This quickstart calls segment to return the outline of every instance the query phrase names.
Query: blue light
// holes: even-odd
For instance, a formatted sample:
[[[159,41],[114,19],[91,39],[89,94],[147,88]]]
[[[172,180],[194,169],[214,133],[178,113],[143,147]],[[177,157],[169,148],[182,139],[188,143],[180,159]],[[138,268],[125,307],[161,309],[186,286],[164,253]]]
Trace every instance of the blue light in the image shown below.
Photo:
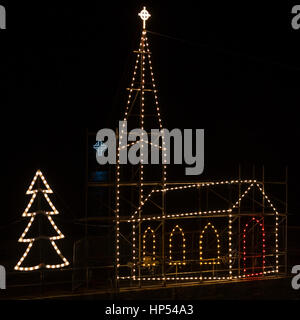
[[[101,141],[97,141],[97,142],[93,147],[97,152],[98,156],[102,156],[107,149],[108,148],[107,145],[106,145]]]
[[[91,180],[95,182],[108,181],[108,171],[96,171],[91,173]]]

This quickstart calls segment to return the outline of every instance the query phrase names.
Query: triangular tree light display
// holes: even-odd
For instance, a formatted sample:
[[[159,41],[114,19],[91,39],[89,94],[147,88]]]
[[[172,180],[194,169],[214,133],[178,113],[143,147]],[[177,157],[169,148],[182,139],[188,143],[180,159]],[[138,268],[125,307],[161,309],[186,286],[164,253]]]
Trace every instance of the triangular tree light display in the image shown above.
[[[30,217],[30,221],[18,241],[24,243],[28,243],[27,248],[23,255],[18,262],[14,269],[20,271],[31,271],[41,269],[41,268],[54,269],[62,268],[69,265],[68,260],[62,255],[55,242],[65,237],[56,225],[51,216],[54,215],[58,215],[59,213],[51,201],[48,195],[49,194],[53,193],[45,178],[40,170],[38,170],[35,175],[26,194],[31,195],[31,199],[22,215],[24,217]],[[54,264],[47,263],[47,256],[39,254],[41,259],[46,261],[39,261],[38,265],[26,267],[22,266],[22,265],[32,248],[39,246],[39,252],[41,252],[42,241],[47,241],[54,250],[54,251],[59,257],[62,263]],[[48,222],[48,227],[50,227],[52,232],[56,232],[53,236],[48,234],[47,236],[41,233],[41,225],[46,223],[44,222]],[[29,236],[31,229],[34,229],[35,224],[39,226],[38,231],[34,236]],[[42,209],[42,203],[47,204],[48,210]],[[39,223],[36,223],[37,219]]]

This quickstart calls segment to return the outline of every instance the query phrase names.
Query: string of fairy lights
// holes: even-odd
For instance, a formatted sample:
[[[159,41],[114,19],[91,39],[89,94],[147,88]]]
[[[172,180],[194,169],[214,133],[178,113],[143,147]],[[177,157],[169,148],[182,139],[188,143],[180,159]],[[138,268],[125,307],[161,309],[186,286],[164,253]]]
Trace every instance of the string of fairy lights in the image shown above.
[[[127,103],[125,110],[124,121],[127,121],[129,116],[129,108],[131,104],[132,96],[135,89],[139,90],[141,94],[140,113],[140,126],[144,131],[145,103],[145,99],[146,85],[145,81],[146,61],[148,61],[150,71],[152,88],[149,92],[153,92],[158,121],[160,131],[163,128],[159,103],[157,93],[149,47],[148,39],[146,35],[146,20],[151,16],[144,8],[139,15],[143,21],[143,28],[136,60]],[[118,150],[116,172],[117,172],[116,201],[116,259],[117,271],[120,266],[120,189],[120,153],[121,149],[119,146]],[[140,181],[139,188],[139,207],[143,206],[144,200],[144,182],[143,184],[144,176],[143,152],[145,141],[143,135],[140,142],[141,150],[141,159],[139,170],[139,177]],[[132,223],[132,244],[133,266],[133,273],[135,276],[136,270],[136,240],[137,242],[136,233],[136,227],[135,223]],[[164,136],[162,138],[162,147],[158,144],[150,143],[151,145],[160,149],[163,151],[163,162],[166,163],[167,156],[166,152]],[[136,88],[134,87],[137,76],[137,70],[140,62],[141,75],[140,88]],[[166,185],[166,181],[167,169],[166,165],[163,165],[162,174],[162,188],[164,189]],[[120,141],[122,138],[125,133],[125,123],[123,123],[123,127],[120,133]],[[118,277],[118,270],[117,272],[117,279]]]
[[[117,155],[116,178],[116,208],[115,212],[116,218],[116,257],[117,275],[118,279],[118,269],[120,266],[120,153],[121,149],[119,145]],[[139,60],[140,54],[137,54],[137,58],[135,62],[134,70],[132,79],[129,91],[129,94],[126,107],[123,121],[126,121],[128,117],[129,109],[131,102],[132,95],[133,95],[135,79],[137,71]],[[125,134],[125,124],[124,122],[120,134],[120,141],[123,137],[127,132]],[[135,242],[135,227],[133,224],[132,229],[133,242]],[[135,250],[133,247],[133,257],[135,257]],[[140,41],[140,48],[142,44],[142,40]]]
[[[257,186],[261,192],[265,200],[267,200],[268,203],[272,209],[275,214],[275,243],[276,261],[276,273],[280,272],[279,271],[279,249],[279,239],[278,241],[279,233],[278,235],[279,229],[279,214],[278,210],[274,207],[273,203],[271,202],[269,198],[265,193],[265,192],[261,187],[261,186],[257,184]]]
[[[179,281],[194,280],[198,281],[209,280],[207,281],[214,280],[233,280],[247,278],[247,275],[243,274],[243,275],[220,276],[159,276],[155,277],[143,276],[139,277],[125,276],[119,276],[119,280],[131,280],[129,279],[140,281]],[[270,270],[262,272],[265,275],[274,274],[276,270]]]
[[[185,242],[186,242],[185,236],[182,228],[177,225],[176,225],[172,231],[169,238],[169,265],[186,265],[186,246]],[[182,238],[182,259],[180,260],[173,260],[173,237],[173,236],[179,232]],[[177,229],[179,231],[177,232]]]
[[[186,213],[168,214],[164,216],[158,216],[146,217],[139,219],[130,219],[125,222],[135,222],[156,220],[158,221],[165,218],[193,216],[218,213],[224,213],[226,217],[228,216],[229,225],[228,226],[228,231],[229,271],[229,275],[225,277],[207,277],[203,276],[195,277],[133,277],[136,280],[156,280],[160,281],[173,280],[220,280],[237,279],[252,276],[265,275],[279,272],[278,249],[278,227],[279,213],[261,187],[259,182],[255,180],[227,180],[225,181],[200,183],[168,188],[164,191],[170,191],[215,185],[234,184],[249,184],[248,188],[243,192],[239,198],[230,209],[222,210],[216,210],[192,212]],[[266,270],[265,261],[265,242],[263,245],[263,271],[258,273],[245,274],[237,276],[233,275],[232,266],[233,261],[232,258],[232,226],[234,214],[233,210],[238,208],[243,200],[254,186],[256,186],[263,196],[263,197],[269,204],[275,214],[276,223],[275,232],[276,263],[275,270],[270,266],[268,267],[272,270]],[[217,239],[217,257],[213,259],[215,263],[202,263],[205,264],[220,264],[220,247],[219,236],[215,227],[209,223],[206,227],[210,226],[215,231]],[[155,192],[161,192],[164,190],[158,189],[153,189],[145,199],[143,205],[148,201]],[[203,250],[200,236],[199,249]],[[181,263],[183,266],[186,258],[184,258]],[[127,279],[127,277],[119,277],[119,279]],[[173,237],[174,229],[171,234]],[[199,256],[203,255],[203,251]],[[135,213],[131,216],[134,217]],[[169,258],[173,256],[170,255]]]
[[[249,226],[249,223],[246,223],[245,227],[243,231],[243,269],[244,273],[247,277],[252,276],[258,276],[263,274],[264,273],[265,265],[265,252],[266,254],[265,245],[265,232],[263,223],[259,220],[253,217],[252,216],[251,222],[255,223],[260,226],[262,235],[262,255],[261,253],[262,261],[262,272],[254,272],[249,274],[245,274],[247,273],[247,268],[246,264],[247,258],[249,258],[246,251],[247,249],[246,244],[247,234],[247,230]]]
[[[220,214],[225,214],[225,215],[230,212],[232,212],[232,209],[227,209],[225,210],[213,210],[203,211],[189,212],[181,213],[165,214],[164,218],[168,218],[170,219],[174,218],[187,217],[199,216],[203,215]],[[160,215],[158,216],[144,217],[135,219],[123,220],[121,221],[124,222],[141,222],[145,221],[158,220],[156,221],[163,219],[163,216]]]
[[[31,218],[24,231],[18,241],[22,243],[28,243],[27,248],[22,256],[14,268],[15,270],[20,271],[31,271],[40,269],[44,266],[48,269],[55,269],[62,268],[69,265],[68,260],[63,256],[61,252],[54,241],[64,238],[64,236],[52,219],[51,215],[55,215],[59,214],[59,213],[49,198],[48,194],[53,193],[50,187],[45,178],[40,170],[38,170],[35,175],[31,183],[29,188],[26,193],[27,195],[31,194],[32,196],[30,201],[22,215],[24,217],[31,217]],[[31,226],[34,221],[37,214],[45,214],[54,229],[58,235],[47,238],[56,252],[63,262],[64,263],[52,265],[41,263],[38,265],[30,267],[23,267],[21,266],[23,262],[29,253],[31,249],[35,242],[39,238],[25,238]],[[53,211],[45,211],[29,212],[30,209],[33,203],[36,198],[38,193],[42,194],[48,203],[52,210]],[[46,190],[37,189],[33,190],[33,186],[35,185],[36,181],[40,177],[46,189]]]
[[[155,258],[156,250],[156,244],[155,233],[153,229],[150,228],[152,227],[148,227],[144,232],[143,237],[143,266],[148,266],[148,267],[157,265],[156,264]],[[146,242],[148,233],[150,233],[150,234],[152,238],[152,251],[150,259],[149,260],[149,256],[147,250]]]
[[[140,47],[141,53],[141,86],[140,90],[141,94],[141,100],[140,121],[140,126],[143,131],[144,129],[144,115],[145,109],[144,111],[145,101],[145,90],[144,92],[145,86],[145,53],[144,55],[145,49],[145,38],[146,32],[147,31],[143,30],[141,40],[141,49]],[[143,203],[144,193],[144,183],[143,185],[144,175],[143,155],[144,151],[144,130],[141,139],[141,152],[140,173],[139,171],[140,177],[139,199],[139,204]],[[136,249],[136,239],[133,239],[134,252]],[[136,258],[134,255],[134,273],[135,275],[136,262]],[[138,260],[140,260],[140,257],[138,257]],[[139,214],[141,215],[141,211]],[[134,226],[135,228],[135,224],[133,224]]]
[[[186,189],[203,187],[208,186],[222,185],[239,184],[245,184],[249,183],[251,184],[249,188],[249,191],[253,185],[253,183],[259,183],[255,180],[224,180],[226,181],[214,182],[208,182],[193,184],[189,184],[181,186],[171,187],[166,188],[162,189],[153,189],[145,198],[145,199],[133,214],[132,213],[131,219],[135,219],[135,215],[140,211],[147,201],[149,201],[153,194],[159,192],[165,192],[169,191],[182,190]],[[239,202],[246,194],[247,194],[248,190],[245,195],[242,195],[241,199],[237,201],[237,204],[236,204],[232,207],[235,208]],[[230,209],[228,209],[228,213]],[[163,218],[165,218],[164,215]]]
[[[235,220],[236,214],[233,210],[240,207],[243,199],[255,185],[257,186],[264,198],[269,204],[275,214],[276,223],[275,228],[275,238],[276,264],[275,271],[271,265],[268,269],[265,265],[265,254],[263,260],[263,270],[261,274],[279,273],[279,247],[278,243],[279,213],[261,187],[262,183],[254,179],[246,180],[230,180],[211,182],[202,182],[171,187],[167,187],[167,165],[166,167],[167,157],[164,138],[162,134],[162,147],[160,144],[150,143],[142,137],[140,142],[141,154],[141,160],[139,168],[139,204],[129,219],[120,219],[120,187],[121,183],[120,170],[120,151],[138,142],[134,142],[118,149],[116,172],[116,253],[117,279],[150,280],[166,281],[169,280],[220,280],[237,279],[247,277],[246,273],[237,275],[233,274],[233,265],[234,261],[233,252],[233,224]],[[206,216],[207,215],[221,215],[228,218],[228,276],[205,276],[201,275],[197,276],[141,276],[140,271],[137,276],[137,267],[140,263],[141,257],[136,255],[138,251],[137,244],[137,233],[141,233],[141,222],[150,221],[162,221],[169,219]],[[160,215],[146,216],[142,216],[142,212],[146,203],[150,201],[153,196],[160,193],[163,199],[167,192],[195,188],[207,187],[221,185],[234,185],[250,184],[247,189],[229,209],[186,212],[164,213]],[[143,28],[136,60],[127,102],[125,110],[124,121],[128,121],[134,91],[140,94],[140,127],[144,130],[145,122],[145,92],[153,92],[159,127],[163,131],[161,115],[158,99],[147,35],[146,26],[146,22],[150,15],[145,7],[139,14],[143,22]],[[150,144],[162,150],[163,154],[162,187],[155,188],[145,195],[144,184],[144,175],[143,152],[146,143]],[[220,236],[215,226],[209,222],[205,227],[200,235],[199,246],[200,264],[221,264],[220,249]],[[119,276],[120,260],[120,222],[132,223],[132,254],[133,264],[131,276]],[[186,265],[186,241],[183,229],[177,224],[170,233],[169,242],[169,266]],[[158,262],[155,256],[157,247],[154,230],[149,225],[145,230],[142,238],[142,261],[141,265],[146,267],[157,266]],[[209,227],[215,234],[217,243],[216,247],[217,256],[210,259],[203,259],[204,250],[203,237]],[[181,234],[182,241],[181,256],[181,261],[173,260],[174,254],[173,240],[174,234]],[[146,67],[147,63],[149,68],[151,77],[152,89],[146,88]],[[147,255],[147,239],[152,239],[152,260]],[[125,133],[125,122],[120,133],[120,141]],[[135,84],[138,79],[140,84],[139,88],[135,88]],[[137,74],[139,66],[141,73],[139,77]],[[137,223],[139,226],[139,231],[137,232]]]
[[[208,265],[215,264],[220,264],[220,241],[218,232],[216,228],[209,222],[208,223],[204,228],[201,234],[200,235],[199,245],[200,259],[200,265],[205,264],[210,264]],[[203,256],[204,249],[203,246],[203,239],[204,235],[207,230],[208,227],[210,227],[214,232],[216,236],[217,242],[217,256],[216,258],[212,258],[204,259]]]
[[[120,215],[120,198],[121,178],[120,151],[138,142],[133,142],[123,147],[118,146],[116,172],[116,208],[115,212],[116,222],[116,255],[117,279],[124,279],[159,281],[177,280],[181,281],[190,280],[220,280],[237,279],[270,274],[279,272],[279,212],[265,193],[262,183],[255,180],[230,180],[211,182],[203,182],[171,187],[167,187],[167,156],[164,137],[162,134],[162,145],[150,142],[144,138],[145,116],[145,95],[147,91],[153,93],[159,128],[163,130],[161,114],[149,47],[146,28],[146,22],[150,15],[144,7],[140,15],[143,22],[143,28],[125,111],[123,126],[120,133],[120,142],[125,134],[125,122],[129,119],[134,90],[140,93],[140,127],[143,131],[140,143],[141,149],[141,161],[139,167],[139,201],[138,206],[129,219],[121,220]],[[137,268],[140,264],[141,257],[137,255],[137,224],[139,224],[139,237],[141,233],[141,222],[150,221],[161,221],[180,218],[205,216],[207,215],[221,215],[228,218],[228,275],[194,276],[145,276],[137,275]],[[20,271],[31,271],[40,269],[44,267],[48,269],[58,269],[70,265],[69,261],[64,257],[55,242],[65,237],[56,225],[51,216],[59,214],[48,195],[54,193],[40,170],[38,170],[25,194],[32,196],[21,217],[31,218],[18,241],[29,245],[13,269]],[[154,194],[161,193],[163,199],[167,192],[222,185],[250,184],[235,203],[229,209],[171,213],[142,218],[142,212],[146,203],[150,201]],[[271,266],[266,266],[266,238],[263,215],[260,219],[253,217],[244,227],[242,237],[242,246],[243,274],[234,274],[233,264],[233,226],[236,215],[234,209],[240,208],[241,202],[254,186],[258,189],[273,211],[275,216],[275,269]],[[41,237],[30,238],[26,237],[38,214],[44,214],[57,234],[47,238],[63,263],[58,264],[46,264],[42,262],[37,265],[29,267],[22,267],[23,263],[34,245]],[[212,265],[221,264],[221,250],[220,235],[217,228],[209,221],[200,234],[199,243],[199,265]],[[143,155],[146,142],[162,151],[163,162],[162,169],[162,178],[161,187],[152,189],[149,194],[145,194]],[[169,266],[184,266],[188,265],[186,246],[187,240],[183,228],[177,224],[172,230],[169,237],[169,249],[168,262]],[[131,276],[119,276],[120,260],[120,222],[132,223],[132,254],[133,264]],[[258,225],[261,232],[261,255],[262,263],[260,267],[262,271],[248,273],[247,260],[249,256],[247,249],[247,231],[251,224]],[[159,265],[157,254],[157,243],[155,230],[148,226],[145,230],[142,237],[142,267],[154,267]],[[212,230],[216,238],[216,257],[204,258],[205,249],[204,238],[208,229]],[[50,207],[52,211],[38,210],[30,212],[32,206],[38,195],[42,195]],[[146,68],[148,64],[152,89],[146,88]],[[33,189],[39,177],[46,189]],[[180,238],[181,246],[174,244],[175,235]],[[139,79],[140,88],[135,88],[136,79]],[[139,66],[141,72],[139,77],[137,74]]]

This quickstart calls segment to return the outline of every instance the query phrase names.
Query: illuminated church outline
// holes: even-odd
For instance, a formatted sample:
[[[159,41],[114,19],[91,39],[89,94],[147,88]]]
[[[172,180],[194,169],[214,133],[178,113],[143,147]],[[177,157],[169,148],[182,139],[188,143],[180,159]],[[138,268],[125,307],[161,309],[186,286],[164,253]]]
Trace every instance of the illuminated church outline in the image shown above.
[[[128,218],[122,211],[122,191],[128,186],[122,183],[122,168],[119,161],[120,154],[119,150],[117,159],[116,172],[116,264],[117,270],[116,275],[118,280],[154,281],[191,280],[216,280],[239,279],[279,273],[279,212],[266,194],[262,183],[256,180],[231,180],[208,182],[185,183],[181,185],[169,186],[166,165],[162,165],[161,184],[146,191],[147,185],[144,178],[146,169],[143,163],[139,164],[138,177],[136,185],[138,196],[137,205]],[[167,213],[162,205],[161,214],[143,215],[147,205],[154,203],[153,198],[160,196],[163,204],[167,195],[174,192],[190,191],[218,187],[239,187],[239,195],[230,206],[208,210],[198,210],[183,212]],[[139,122],[141,129],[145,129],[145,115],[146,93],[151,91],[154,95],[154,107],[157,113],[159,128],[162,129],[161,115],[154,78],[146,29],[146,21],[150,16],[145,7],[139,15],[143,21],[143,27],[139,50],[135,52],[137,57],[125,112],[124,121],[128,119],[132,110],[132,106],[136,101],[139,94]],[[247,229],[250,224],[259,226],[263,234],[260,244],[261,253],[254,252],[255,259],[247,254]],[[271,212],[258,214],[254,212],[248,212],[241,216],[240,212],[243,202],[251,192],[259,195],[266,211],[267,207]],[[191,219],[203,220],[206,222],[199,228],[193,249],[190,240],[186,238],[187,229],[182,224]],[[215,254],[206,258],[205,238],[209,230],[213,232],[214,240],[213,246]],[[267,247],[265,236],[268,231],[264,231],[265,219],[271,227],[272,235],[268,241],[270,262],[266,263],[266,256]],[[125,250],[122,245],[123,229],[127,229],[131,225],[130,236],[131,246]],[[174,261],[174,243],[173,238],[175,234],[181,234],[181,250]],[[148,76],[152,85],[152,89],[146,88],[146,61],[148,61],[149,71]],[[194,252],[194,259],[189,259],[190,252]],[[239,259],[234,259],[234,254],[237,250]],[[162,145],[157,146],[163,151],[164,143],[162,138]],[[166,271],[167,266],[177,270]],[[192,272],[189,267],[197,264]],[[166,223],[170,223],[168,232],[166,229]],[[262,261],[257,265],[257,256]],[[247,268],[246,261],[252,261]],[[139,86],[135,84],[139,76]],[[126,133],[121,129],[120,136]],[[243,222],[237,227],[237,221]],[[246,188],[241,191],[242,186]]]
[[[263,235],[261,245],[261,253],[262,263],[259,267],[259,272],[248,272],[248,268],[243,265],[241,276],[233,275],[232,266],[229,264],[229,275],[225,277],[209,277],[215,280],[233,279],[240,278],[278,273],[279,269],[278,260],[278,217],[279,213],[275,207],[256,180],[232,180],[230,181],[221,181],[195,184],[170,188],[168,188],[164,191],[175,191],[194,188],[201,186],[204,187],[210,185],[216,186],[220,185],[241,184],[250,186],[244,191],[238,200],[234,203],[232,207],[226,210],[222,209],[217,210],[194,212],[184,212],[173,214],[167,214],[165,218],[178,218],[183,217],[200,216],[204,217],[208,214],[221,214],[228,219],[229,228],[228,235],[228,240],[229,246],[228,251],[229,263],[232,262],[230,254],[232,245],[231,232],[234,215],[234,211],[239,209],[242,201],[253,188],[256,188],[261,194],[263,198],[268,204],[269,208],[273,211],[275,230],[274,244],[275,250],[275,263],[266,268],[265,265],[265,253],[266,249],[265,245],[264,216],[259,216],[245,215],[246,221],[244,226],[242,226],[243,232],[242,244],[245,244],[244,239],[247,238],[246,231],[250,223],[255,222],[255,225],[259,226],[263,232]],[[200,233],[199,242],[199,263],[208,265],[219,264],[221,263],[220,249],[221,247],[218,231],[214,226],[212,222],[208,222]],[[200,246],[202,235],[204,234],[208,226],[216,233],[217,247],[217,256],[205,260],[201,258],[205,252],[205,248]],[[183,233],[184,245],[181,261],[173,261],[170,253],[169,258],[169,265],[186,265],[186,249],[189,245],[184,238],[184,231],[177,223],[172,230],[169,239],[170,244],[175,230],[178,229],[182,235]],[[170,280],[192,280],[196,279],[203,280],[207,278],[200,276],[198,277],[187,277],[190,279],[183,279],[183,277],[166,277]],[[151,218],[147,217],[141,219],[146,222],[151,221],[157,221],[163,217],[160,216],[154,216]],[[241,252],[242,260],[248,259],[246,248],[244,245]],[[143,206],[150,200],[152,194],[156,192],[163,192],[163,190],[155,190],[145,198]],[[161,277],[150,278],[146,277],[143,279],[154,280],[161,280]],[[128,222],[138,221],[133,215],[131,220],[128,220]],[[148,229],[152,227],[146,225]],[[211,217],[212,221],[215,218]],[[168,248],[170,252],[170,245]]]

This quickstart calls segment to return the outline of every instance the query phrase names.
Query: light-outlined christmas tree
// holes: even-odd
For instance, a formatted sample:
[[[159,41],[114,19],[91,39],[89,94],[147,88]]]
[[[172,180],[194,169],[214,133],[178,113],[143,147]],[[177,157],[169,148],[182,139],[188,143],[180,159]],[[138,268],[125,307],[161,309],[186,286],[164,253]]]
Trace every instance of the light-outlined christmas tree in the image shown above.
[[[28,243],[28,247],[18,262],[14,269],[20,271],[31,271],[43,268],[50,269],[55,269],[62,268],[69,265],[68,261],[62,254],[54,241],[62,239],[65,237],[56,225],[51,216],[60,214],[51,201],[48,194],[54,193],[53,192],[48,184],[41,171],[38,169],[35,175],[26,194],[31,195],[31,199],[22,215],[24,217],[30,217],[30,221],[18,241],[24,243]],[[62,263],[58,264],[54,264],[46,263],[47,258],[51,256],[50,255],[46,257],[42,243],[47,241],[55,251],[56,255],[58,255]],[[24,261],[33,247],[37,247],[39,250],[39,256],[40,262],[36,266],[24,267],[22,265]],[[45,221],[50,222],[51,229],[55,231],[55,236],[48,236],[41,233],[42,227]],[[37,225],[38,235],[34,236],[29,236],[30,231],[35,223]],[[43,210],[42,207],[43,202],[49,206],[50,210]]]

